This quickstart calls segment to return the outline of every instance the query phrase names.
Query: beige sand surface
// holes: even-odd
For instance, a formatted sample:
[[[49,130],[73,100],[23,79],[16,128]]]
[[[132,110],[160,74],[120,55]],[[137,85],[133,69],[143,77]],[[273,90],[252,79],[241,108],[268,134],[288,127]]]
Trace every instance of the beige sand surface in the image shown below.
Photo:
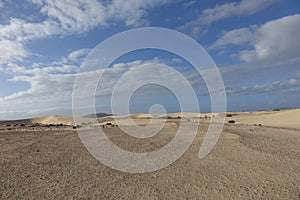
[[[74,121],[72,117],[58,116],[42,116],[44,117],[39,117],[31,119],[32,124],[33,123],[48,124],[57,124],[61,123],[69,125],[73,125],[74,123]]]
[[[285,128],[253,125],[251,121],[247,124],[226,124],[219,140],[212,152],[205,158],[201,160],[198,157],[200,147],[208,127],[209,119],[204,118],[193,143],[183,156],[167,167],[151,173],[137,174],[124,173],[107,167],[92,157],[82,144],[77,134],[76,130],[62,129],[53,130],[24,127],[10,130],[10,126],[0,123],[0,199],[300,199],[300,129],[294,128]],[[167,119],[166,126],[159,134],[151,138],[145,139],[133,138],[124,133],[117,127],[108,126],[103,129],[110,140],[121,148],[134,152],[148,152],[163,147],[174,137],[180,119]],[[273,111],[254,113],[237,113],[227,119],[244,120],[252,116],[261,117],[256,123],[265,123],[268,115],[285,117],[299,112],[290,110],[277,112]],[[195,123],[196,119],[191,119],[185,123]],[[113,118],[104,118],[102,123]],[[43,122],[52,122],[45,118]],[[141,124],[149,119],[142,119]],[[285,125],[289,124],[285,121]]]
[[[55,115],[57,116],[45,116],[28,119],[14,120],[4,121],[0,121],[0,125],[11,124],[36,124],[34,123],[41,124],[45,124],[43,125],[50,124],[59,124],[70,125],[75,125],[75,123],[73,117],[67,116],[61,116]],[[90,118],[75,118],[77,119],[76,121],[80,123],[87,123],[93,120]]]
[[[67,125],[75,125],[75,123],[73,117],[63,116],[43,116],[45,117],[40,117],[31,119],[32,124],[33,123],[48,124],[59,124],[61,123]],[[76,122],[83,123],[87,123],[91,121],[93,121],[89,118],[76,118]]]
[[[260,124],[268,126],[278,127],[295,128],[299,128],[300,130],[300,109],[294,109],[290,110],[272,111],[264,111],[248,113],[239,113],[237,114],[232,117],[236,122],[244,124]]]

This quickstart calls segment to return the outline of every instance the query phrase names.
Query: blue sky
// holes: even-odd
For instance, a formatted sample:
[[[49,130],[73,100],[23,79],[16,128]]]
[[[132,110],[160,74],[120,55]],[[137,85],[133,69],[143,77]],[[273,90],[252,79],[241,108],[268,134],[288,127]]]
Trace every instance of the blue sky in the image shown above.
[[[81,63],[91,50],[104,40],[123,31],[141,27],[160,27],[172,29],[188,35],[200,43],[208,52],[218,66],[223,78],[227,94],[227,106],[229,111],[255,110],[266,109],[300,107],[300,100],[300,27],[300,0],[243,0],[239,1],[193,0],[69,0],[62,1],[48,0],[26,0],[22,1],[0,0],[0,119],[11,119],[31,117],[45,115],[72,115],[72,93],[74,81]],[[191,65],[177,55],[157,50],[147,50],[135,51],[122,56],[111,65],[106,78],[104,78],[105,88],[99,86],[96,97],[96,106],[98,112],[111,112],[109,94],[117,80],[126,71],[146,63],[163,63],[181,72],[191,81],[197,94],[201,111],[206,112],[210,111],[210,98],[201,78],[195,74]],[[169,113],[180,111],[177,101],[173,94],[163,88],[153,86],[143,92],[142,88],[138,90],[131,102],[131,112],[147,112],[150,106],[157,103],[164,105]],[[149,72],[160,76],[159,71]],[[95,77],[87,75],[87,81]]]

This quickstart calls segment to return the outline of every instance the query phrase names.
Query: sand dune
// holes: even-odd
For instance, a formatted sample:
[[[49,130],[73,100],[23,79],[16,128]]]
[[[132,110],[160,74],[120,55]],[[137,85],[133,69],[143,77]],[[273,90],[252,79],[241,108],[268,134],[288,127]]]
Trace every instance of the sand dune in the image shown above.
[[[69,116],[42,116],[44,117],[39,117],[30,119],[30,120],[32,123],[47,124],[58,124],[71,125],[75,125],[75,121],[74,121],[73,117]],[[82,123],[88,123],[95,120],[96,119],[88,118],[76,118],[76,122],[81,124]]]
[[[293,110],[272,111],[263,111],[243,113],[234,113],[237,115],[233,115],[232,119],[234,119],[237,123],[246,124],[261,124],[267,126],[279,127],[294,128],[300,128],[300,109],[291,109]]]
[[[292,110],[272,111],[266,111],[244,112],[233,112],[227,113],[227,121],[234,120],[238,124],[252,124],[250,125],[258,124],[275,127],[294,128],[300,129],[300,109],[290,109]],[[162,119],[193,119],[200,118],[204,119],[219,115],[224,113],[196,113],[178,112],[180,113],[156,114],[148,114],[142,113],[129,115],[119,116],[111,116],[103,117],[98,119],[101,125],[108,123],[117,124],[115,120],[117,119],[119,123],[125,125],[131,122],[130,117],[137,125],[145,125],[149,124],[152,118],[152,122],[158,122]],[[32,124],[36,123],[43,124],[54,124],[75,125],[73,117],[69,116],[59,116],[47,116],[39,117],[28,119],[17,120],[11,121],[1,121],[0,124]],[[77,124],[94,123],[96,119],[88,118],[76,118]]]
[[[60,123],[68,125],[73,125],[74,123],[74,121],[72,117],[58,116],[44,116],[42,117],[32,118],[31,121],[32,123],[49,124],[60,124]]]
[[[140,113],[138,114],[136,114],[130,115],[131,118],[136,119],[147,119],[155,117],[154,116],[150,114]]]

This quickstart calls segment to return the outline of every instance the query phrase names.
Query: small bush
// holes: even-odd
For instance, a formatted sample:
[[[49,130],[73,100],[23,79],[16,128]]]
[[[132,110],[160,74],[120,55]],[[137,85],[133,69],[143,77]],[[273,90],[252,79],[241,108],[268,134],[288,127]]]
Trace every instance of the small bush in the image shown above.
[[[79,125],[75,125],[77,126],[73,126],[73,129],[78,129],[82,127]]]
[[[234,124],[236,122],[233,120],[229,120],[228,123],[230,123]]]

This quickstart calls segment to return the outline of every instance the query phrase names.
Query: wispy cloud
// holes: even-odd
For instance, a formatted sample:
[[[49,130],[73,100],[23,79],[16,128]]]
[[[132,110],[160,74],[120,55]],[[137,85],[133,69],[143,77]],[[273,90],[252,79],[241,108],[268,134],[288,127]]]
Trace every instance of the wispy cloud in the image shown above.
[[[47,74],[66,73],[73,73],[77,71],[78,69],[78,67],[74,65],[67,65],[49,66],[39,66],[37,63],[34,67],[30,68],[27,68],[23,66],[18,65],[13,63],[9,64],[8,64],[6,69],[5,70],[6,73],[10,73],[14,75],[19,75],[17,74],[24,75],[33,75],[31,76],[38,75]]]
[[[253,26],[244,28],[240,28],[229,31],[224,33],[221,38],[220,38],[207,48],[211,50],[214,49],[223,49],[227,47],[229,45],[242,45],[253,44],[254,40],[255,40],[253,32],[257,30],[257,26],[255,25]]]
[[[300,79],[298,79],[292,78],[292,79],[277,81],[269,82],[261,85],[257,85],[245,87],[228,88],[227,93],[230,94],[236,94],[241,95],[245,94],[248,95],[266,93],[272,93],[276,92],[276,94],[280,94],[281,93],[289,95],[295,93],[297,93],[296,94],[300,92]]]
[[[192,0],[184,3],[184,7],[187,8],[195,4],[196,3],[198,2],[196,0]]]
[[[68,55],[68,57],[69,61],[76,62],[78,62],[82,60],[82,58],[86,57],[88,55],[91,50],[92,49],[85,48],[83,49],[76,50],[72,52]]]
[[[0,0],[0,8],[3,8],[5,4],[6,3],[8,3],[6,2],[10,0]]]
[[[46,38],[54,36],[63,36],[75,34],[81,34],[89,31],[97,27],[101,27],[103,28],[111,26],[117,23],[122,23],[126,26],[137,26],[146,23],[146,17],[149,9],[171,2],[170,0],[165,0],[161,1],[155,0],[147,0],[143,1],[133,0],[122,1],[116,0],[111,1],[83,0],[69,0],[63,1],[41,0],[32,0],[32,3],[38,6],[40,11],[39,15],[43,16],[43,20],[36,22],[29,22],[22,19],[14,18],[10,18],[9,22],[5,24],[0,24],[0,54],[1,64],[9,63],[15,60],[27,57],[31,53],[23,46],[26,42],[37,39]]]
[[[199,16],[195,19],[177,28],[182,31],[187,32],[194,37],[198,37],[202,34],[206,32],[209,26],[213,23],[217,21],[232,17],[239,16],[245,16],[253,14],[260,11],[269,6],[279,1],[277,0],[243,0],[239,2],[232,2],[221,4],[222,5],[217,4],[214,8],[210,8],[203,10]]]

